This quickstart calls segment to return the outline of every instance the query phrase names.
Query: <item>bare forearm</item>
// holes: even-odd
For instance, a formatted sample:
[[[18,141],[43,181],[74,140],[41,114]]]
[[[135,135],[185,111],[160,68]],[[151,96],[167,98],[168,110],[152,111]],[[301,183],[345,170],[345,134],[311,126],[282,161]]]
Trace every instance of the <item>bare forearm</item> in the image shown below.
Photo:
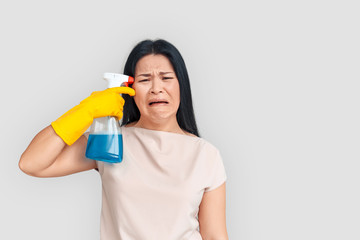
[[[19,162],[19,166],[22,171],[30,175],[36,175],[36,173],[41,171],[47,168],[53,164],[66,145],[62,139],[57,135],[51,126],[48,126],[36,135],[22,155]]]

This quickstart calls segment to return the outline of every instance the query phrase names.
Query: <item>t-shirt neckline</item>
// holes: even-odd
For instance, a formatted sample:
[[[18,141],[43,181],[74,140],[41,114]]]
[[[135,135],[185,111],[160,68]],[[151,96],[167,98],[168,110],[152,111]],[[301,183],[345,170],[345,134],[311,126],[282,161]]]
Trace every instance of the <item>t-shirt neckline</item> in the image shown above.
[[[159,130],[149,129],[140,127],[130,126],[123,126],[124,128],[129,129],[131,128],[135,130],[146,131],[156,133],[163,134],[167,134],[175,136],[186,137],[188,137],[193,139],[197,139],[200,137],[196,136],[193,136],[185,134],[183,134],[172,132],[165,131]]]

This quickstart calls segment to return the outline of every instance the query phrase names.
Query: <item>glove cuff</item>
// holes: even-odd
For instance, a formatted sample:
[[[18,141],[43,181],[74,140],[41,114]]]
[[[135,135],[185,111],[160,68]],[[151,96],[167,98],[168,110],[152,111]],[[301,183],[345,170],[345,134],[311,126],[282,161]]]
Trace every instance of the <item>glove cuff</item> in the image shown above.
[[[65,143],[70,146],[89,128],[93,121],[93,119],[90,113],[80,107],[75,107],[63,115],[55,121],[51,123],[51,125],[58,136],[62,138]]]

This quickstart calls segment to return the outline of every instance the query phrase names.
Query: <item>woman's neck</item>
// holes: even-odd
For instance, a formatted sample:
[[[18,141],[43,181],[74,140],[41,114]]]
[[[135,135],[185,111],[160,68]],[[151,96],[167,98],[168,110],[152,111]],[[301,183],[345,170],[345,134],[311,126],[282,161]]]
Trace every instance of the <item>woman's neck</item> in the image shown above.
[[[143,128],[151,130],[155,130],[162,131],[177,133],[182,134],[186,134],[180,127],[177,121],[172,121],[166,120],[168,121],[159,122],[145,121],[140,118],[138,121],[127,125],[129,126]]]

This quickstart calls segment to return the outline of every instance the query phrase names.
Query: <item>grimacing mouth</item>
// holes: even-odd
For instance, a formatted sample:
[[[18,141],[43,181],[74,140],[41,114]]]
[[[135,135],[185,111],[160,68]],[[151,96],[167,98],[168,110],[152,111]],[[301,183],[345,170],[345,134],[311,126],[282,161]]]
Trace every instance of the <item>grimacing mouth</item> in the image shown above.
[[[168,104],[169,102],[165,100],[151,100],[149,103],[150,106],[156,103],[163,103]]]

